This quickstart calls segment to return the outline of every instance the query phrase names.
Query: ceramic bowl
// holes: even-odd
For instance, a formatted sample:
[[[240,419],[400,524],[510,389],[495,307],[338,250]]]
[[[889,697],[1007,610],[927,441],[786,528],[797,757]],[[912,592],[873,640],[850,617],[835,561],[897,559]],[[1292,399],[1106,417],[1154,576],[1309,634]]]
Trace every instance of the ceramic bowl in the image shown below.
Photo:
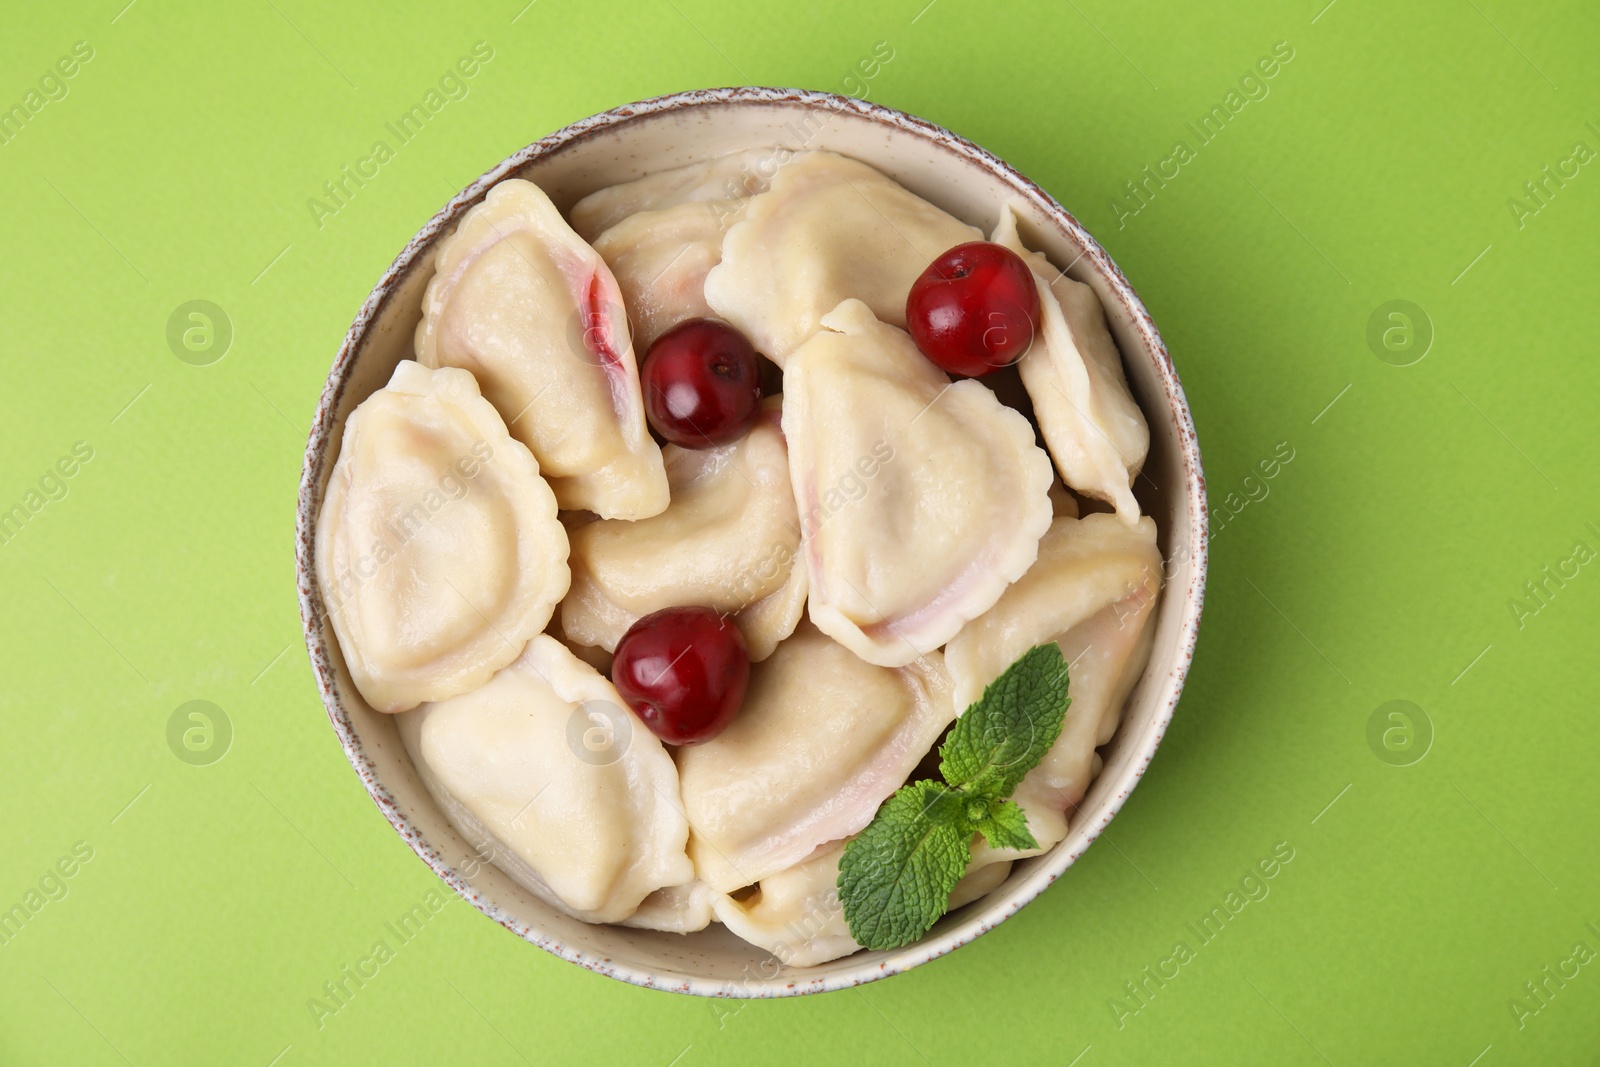
[[[839,989],[893,975],[951,952],[1008,919],[1067,870],[1115,815],[1145,771],[1171,719],[1192,655],[1201,610],[1207,553],[1204,482],[1191,415],[1171,359],[1149,314],[1118,267],[1076,220],[1043,190],[990,153],[933,124],[869,102],[830,94],[768,87],[685,92],[629,105],[575,123],[514,153],[452,198],[402,250],[362,306],[336,356],[316,412],[305,456],[297,510],[297,581],[304,633],[319,688],[338,740],[369,793],[397,832],[436,874],[476,908],[517,935],[567,961],[640,986],[717,997],[775,997]],[[987,897],[947,915],[920,941],[896,951],[864,952],[812,968],[790,968],[717,926],[689,936],[583,923],[554,911],[476,855],[432,801],[398,736],[394,719],[365,705],[344,667],[313,576],[313,530],[347,414],[388,379],[397,362],[412,355],[412,340],[438,242],[501,178],[522,177],[539,184],[563,211],[595,189],[738,149],[769,146],[833,150],[867,162],[954,215],[989,232],[1003,198],[1016,203],[1024,241],[1097,291],[1122,352],[1129,383],[1150,424],[1150,452],[1135,492],[1157,521],[1166,570],[1149,665],[1131,696],[1121,727],[1101,753],[1105,765],[1080,806],[1067,838],[1047,854],[1016,864],[1007,880]]]

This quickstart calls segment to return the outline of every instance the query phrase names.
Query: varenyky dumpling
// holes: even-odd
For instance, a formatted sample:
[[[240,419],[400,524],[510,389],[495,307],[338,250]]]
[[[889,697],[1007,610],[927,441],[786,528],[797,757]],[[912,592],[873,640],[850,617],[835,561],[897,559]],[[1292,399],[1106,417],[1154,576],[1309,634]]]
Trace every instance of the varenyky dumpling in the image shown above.
[[[905,304],[912,284],[933,259],[953,246],[982,238],[981,232],[939,209],[866,164],[829,152],[804,152],[777,170],[768,190],[753,197],[740,220],[728,230],[721,249],[721,261],[705,278],[706,301],[718,314],[743,331],[758,350],[781,367],[796,348],[818,330],[823,318],[847,297],[862,300],[881,321],[905,327]]]
[[[822,329],[792,354],[785,369],[783,425],[803,534],[802,553],[810,575],[809,614],[816,626],[870,663],[897,667],[945,644],[969,620],[985,612],[1034,561],[1039,540],[1051,523],[1053,471],[1026,418],[975,380],[951,383],[902,330],[879,322],[862,302],[848,299],[823,318]]]
[[[654,172],[632,181],[606,187],[583,198],[569,211],[574,231],[590,242],[628,217],[643,212],[659,211],[683,204],[742,200],[768,189],[772,176],[796,154],[787,148],[753,148],[668,170]]]
[[[634,916],[647,898],[667,887],[687,886],[695,876],[685,849],[689,829],[677,804],[679,775],[662,743],[626,708],[611,683],[548,635],[537,635],[517,661],[474,692],[417,709],[403,721],[410,751],[429,783],[471,816],[467,837],[485,836],[518,862],[497,853],[496,862],[547,901],[588,922],[618,922]]]
[[[515,436],[533,451],[562,508],[587,510],[609,518],[637,519],[660,513],[667,505],[668,491],[659,448],[646,430],[641,390],[622,295],[604,260],[570,228],[539,187],[519,179],[505,179],[490,189],[484,202],[469,210],[454,234],[440,242],[435,274],[423,298],[424,317],[414,338],[418,360],[428,367],[453,366],[471,370]]]
[[[752,663],[768,658],[781,640],[793,633],[804,615],[809,586],[807,572],[797,553],[790,555],[774,551],[740,580],[747,583],[766,582],[773,573],[786,573],[781,584],[774,590],[736,612],[731,616],[745,638]]]
[[[412,361],[401,361],[387,386],[368,397],[349,416],[318,520],[315,548],[316,574],[340,648],[357,689],[374,709],[392,713],[473,690],[520,654],[528,639],[543,629],[569,585],[568,539],[556,513],[556,500],[528,449],[512,437],[469,373],[454,369],[430,370]]]
[[[1027,354],[1018,363],[1019,374],[1033,403],[1039,428],[1065,482],[1076,492],[1112,503],[1124,522],[1133,523],[1141,512],[1130,488],[1148,453],[1149,429],[1130,393],[1102,305],[1092,289],[1055,269],[1042,254],[1028,251],[1019,238],[1015,213],[1004,204],[992,240],[1018,252],[1033,270],[1041,304],[1042,321]]]
[[[957,706],[965,708],[1028,647],[1055,640],[1069,665],[1069,705],[1060,737],[1012,795],[1027,813],[1030,829],[1044,851],[1067,836],[1066,812],[1083,798],[1094,775],[1095,748],[1111,741],[1129,694],[1148,660],[1152,632],[1148,624],[1160,588],[1161,562],[1153,519],[1144,516],[1130,526],[1112,514],[1096,513],[1079,518],[1058,517],[1040,543],[1038,560],[987,613],[972,622],[945,647],[945,660],[953,681]],[[996,853],[980,843],[974,857],[1013,858],[1037,853]]]
[[[749,197],[766,189],[773,173],[794,154],[787,149],[754,149],[671,170],[600,190],[579,202],[571,212],[574,229],[589,240],[613,271],[631,318],[636,353],[643,355],[658,336],[683,320],[714,315],[703,294],[706,275],[719,262],[725,232],[741,217]]]
[[[621,922],[623,926],[683,934],[693,933],[706,928],[713,919],[711,890],[701,882],[695,881],[683,885],[664,887],[647,896],[633,915]]]
[[[991,857],[987,862],[969,863],[967,870],[951,891],[949,909],[953,910],[987,895],[1004,882],[1011,872],[1012,865],[1010,861]]]
[[[719,200],[706,202],[690,202],[631,215],[603,232],[592,245],[613,271],[633,324],[636,350],[645,354],[656,338],[681,321],[715,316],[704,295],[705,276],[720,260],[722,242],[727,229],[742,215],[744,200]]]
[[[852,836],[870,823],[882,802],[900,787],[955,714],[941,657],[937,652],[896,670],[867,663],[811,626],[802,624],[766,661],[753,666],[743,708],[729,727],[711,741],[677,750],[684,809],[691,828],[690,851],[698,877],[719,893],[728,893],[799,863],[825,844]]]
[[[712,895],[710,905],[717,919],[743,939],[773,954],[784,966],[809,967],[853,953],[861,948],[851,935],[838,894],[837,883],[845,842],[838,842],[797,865],[762,879],[751,894],[736,897],[724,894]],[[1010,873],[1011,863],[1001,860],[978,865],[962,877],[950,894],[950,911],[992,892]]]
[[[742,899],[723,894],[713,895],[710,904],[716,918],[738,936],[770,953],[786,966],[812,966],[856,952],[862,947],[852,938],[836,889],[844,843],[839,842],[805,861],[762,878],[754,892]]]
[[[639,618],[662,608],[693,604],[729,613],[745,636],[752,661],[764,659],[797,624],[805,602],[805,568],[799,564],[799,531],[786,447],[778,423],[778,401],[771,399],[753,429],[734,442],[698,451],[667,445],[664,452],[672,500],[665,513],[636,522],[603,519],[571,530],[573,585],[561,608],[561,626],[568,640],[613,651],[624,633]]]

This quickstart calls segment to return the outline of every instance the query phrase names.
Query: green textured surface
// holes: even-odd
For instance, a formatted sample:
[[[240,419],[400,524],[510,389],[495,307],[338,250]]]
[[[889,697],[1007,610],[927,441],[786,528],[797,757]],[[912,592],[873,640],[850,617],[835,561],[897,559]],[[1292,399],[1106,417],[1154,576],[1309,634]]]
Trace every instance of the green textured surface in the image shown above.
[[[1,510],[20,502],[78,441],[94,453],[0,550],[3,841],[0,907],[43,905],[0,948],[0,1062],[45,1063],[621,1062],[647,1064],[857,1062],[1579,1064],[1600,1048],[1600,860],[1595,849],[1600,566],[1550,581],[1541,572],[1600,546],[1595,416],[1600,166],[1590,162],[1538,204],[1522,188],[1584,145],[1600,150],[1595,7],[1488,0],[1249,2],[1202,13],[1186,3],[721,5],[703,1],[338,6],[288,0],[218,4],[110,0],[92,5],[9,5],[0,39],[0,108],[19,102],[78,40],[95,54],[0,150]],[[1110,831],[1045,897],[975,944],[910,974],[855,991],[744,1007],[641,991],[558,962],[454,900],[407,945],[384,926],[440,885],[379,816],[333,741],[299,640],[291,555],[294,494],[306,428],[338,340],[383,267],[449,194],[510,151],[575,119],[627,101],[684,88],[744,82],[855,91],[946,125],[1008,159],[1074,210],[1121,263],[1164,331],[1195,409],[1214,506],[1256,498],[1216,529],[1205,621],[1190,683],[1158,759]],[[494,57],[351,201],[319,226],[305,203],[481,39]],[[1398,298],[1424,308],[1436,336],[1424,360],[1401,368],[1378,358],[1365,339],[1373,310]],[[235,336],[221,361],[194,367],[168,349],[167,318],[193,298],[225,308]],[[224,708],[234,735],[221,762],[191,766],[168,748],[168,716],[197,698]],[[1425,759],[1398,767],[1368,744],[1368,719],[1391,699],[1421,706],[1434,735]],[[1207,145],[1187,129],[1282,40],[1294,56]],[[382,937],[394,958],[320,1028],[306,1001]],[[1189,928],[1276,848],[1294,857],[1206,944]],[[1182,139],[1195,155],[1122,226],[1111,199]],[[1194,957],[1142,1002],[1123,989],[1183,940]],[[80,841],[93,857],[58,885],[47,874]],[[1295,457],[1266,482],[1250,474],[1281,445]],[[855,70],[881,40],[894,52],[869,80]]]

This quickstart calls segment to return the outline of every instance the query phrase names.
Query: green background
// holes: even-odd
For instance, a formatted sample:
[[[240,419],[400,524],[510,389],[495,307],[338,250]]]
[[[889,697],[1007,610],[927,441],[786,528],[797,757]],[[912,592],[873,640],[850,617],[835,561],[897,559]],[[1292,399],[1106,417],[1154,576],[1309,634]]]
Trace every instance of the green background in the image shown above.
[[[775,1062],[1282,1063],[1577,1064],[1600,1048],[1600,961],[1566,964],[1579,941],[1600,952],[1595,693],[1600,568],[1590,563],[1533,602],[1523,584],[1600,544],[1594,407],[1600,165],[1590,163],[1519,220],[1507,202],[1583,143],[1600,150],[1594,5],[1465,0],[1189,4],[845,2],[737,6],[708,0],[350,5],[102,0],[92,5],[7,5],[0,45],[0,107],[19,102],[78,40],[95,54],[0,152],[1,510],[20,502],[79,440],[94,454],[0,551],[2,692],[0,910],[22,903],[78,841],[94,854],[0,951],[0,1062],[21,1063],[623,1062],[648,1065]],[[383,820],[344,761],[320,705],[299,634],[292,561],[293,506],[306,430],[334,350],[369,288],[405,241],[457,188],[516,148],[587,114],[666,91],[744,82],[854,92],[945,124],[1014,163],[1074,211],[1118,259],[1165,332],[1195,412],[1216,518],[1205,620],[1190,682],[1158,759],[1105,838],[1041,899],[975,944],[910,974],[849,992],[744,1006],[640,991],[546,956],[455,900],[320,1029],[306,1003],[438,883]],[[495,56],[413,141],[320,227],[306,203],[481,39]],[[1112,199],[1177,141],[1281,40],[1295,53],[1255,99],[1122,226]],[[168,316],[194,298],[224,308],[235,336],[221,361],[195,367],[168,347]],[[177,759],[166,724],[187,700],[214,701],[233,727],[225,758],[205,766]],[[1203,948],[1189,929],[1281,842],[1295,857]],[[1133,1014],[1110,1002],[1181,939],[1197,955]],[[1391,299],[1420,306],[1394,354],[1368,344],[1368,319]],[[1389,700],[1413,701],[1411,748],[1403,730],[1369,743],[1368,719]],[[1283,442],[1295,457],[1265,481],[1257,469]],[[894,58],[861,70],[881,40]]]

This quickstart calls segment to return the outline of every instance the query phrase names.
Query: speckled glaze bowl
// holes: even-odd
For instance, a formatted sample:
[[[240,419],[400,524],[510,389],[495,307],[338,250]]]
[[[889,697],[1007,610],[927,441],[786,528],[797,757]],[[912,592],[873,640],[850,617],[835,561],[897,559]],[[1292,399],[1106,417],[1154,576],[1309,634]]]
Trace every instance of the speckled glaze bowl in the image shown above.
[[[1172,717],[1191,659],[1201,611],[1207,554],[1206,503],[1201,463],[1191,415],[1171,359],[1151,318],[1123,274],[1083,227],[1042,189],[990,153],[939,127],[886,107],[830,94],[770,87],[685,92],[629,105],[575,123],[511,155],[450,200],[401,251],[359,311],[333,363],[311,428],[299,490],[296,563],[301,618],[315,676],[339,743],[384,816],[430,868],[473,906],[523,939],[582,967],[641,986],[713,997],[776,997],[839,989],[893,975],[950,952],[1008,919],[1064,872],[1112,819],[1145,771]],[[893,952],[862,952],[817,967],[791,969],[717,925],[690,936],[584,923],[554,911],[476,855],[430,798],[397,734],[395,720],[366,706],[346,671],[314,579],[312,536],[347,414],[388,380],[398,361],[412,356],[412,339],[437,245],[496,182],[511,176],[540,184],[562,211],[593,190],[737,149],[766,146],[828,149],[864,160],[944,209],[988,232],[1003,198],[1015,202],[1023,239],[1096,291],[1105,306],[1133,391],[1151,426],[1150,456],[1135,488],[1142,505],[1157,520],[1166,572],[1149,665],[1131,695],[1125,717],[1064,841],[1044,855],[1016,864],[1006,882],[986,897],[945,917],[920,941]]]

